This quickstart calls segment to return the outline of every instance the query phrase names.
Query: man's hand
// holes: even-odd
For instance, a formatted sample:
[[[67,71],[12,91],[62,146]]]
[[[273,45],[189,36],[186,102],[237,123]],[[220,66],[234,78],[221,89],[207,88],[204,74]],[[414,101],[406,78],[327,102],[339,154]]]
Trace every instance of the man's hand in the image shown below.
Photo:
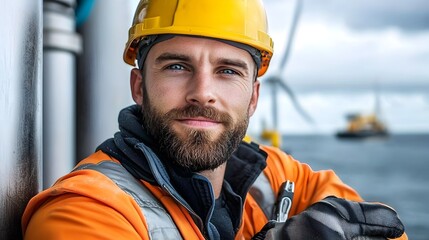
[[[265,239],[307,240],[312,239],[343,240],[362,240],[377,239],[396,238],[401,236],[404,232],[404,227],[396,212],[391,208],[381,204],[364,202],[355,202],[333,197],[329,197],[312,205],[307,209],[301,213],[291,218],[286,223],[267,223],[275,226],[268,231]]]

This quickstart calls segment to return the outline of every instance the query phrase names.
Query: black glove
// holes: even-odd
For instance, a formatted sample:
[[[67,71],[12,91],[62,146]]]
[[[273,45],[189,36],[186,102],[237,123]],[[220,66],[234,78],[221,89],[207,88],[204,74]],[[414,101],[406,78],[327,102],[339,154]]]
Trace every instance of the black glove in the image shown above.
[[[329,197],[312,205],[300,214],[294,216],[284,223],[279,223],[269,222],[263,230],[266,232],[266,239],[305,240],[315,239],[338,240],[350,240],[357,239],[362,240],[377,239],[396,238],[401,236],[404,231],[404,227],[396,212],[391,208],[381,204],[364,202],[355,202],[333,197]],[[257,239],[261,239],[262,230],[259,235]]]

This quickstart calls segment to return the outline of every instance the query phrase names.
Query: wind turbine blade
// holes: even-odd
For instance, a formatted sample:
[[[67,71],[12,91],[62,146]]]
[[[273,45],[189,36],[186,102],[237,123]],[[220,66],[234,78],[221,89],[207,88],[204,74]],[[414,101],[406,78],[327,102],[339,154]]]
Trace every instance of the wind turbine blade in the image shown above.
[[[296,2],[294,14],[292,21],[291,27],[289,33],[287,40],[286,45],[285,51],[280,62],[279,69],[279,73],[280,73],[284,72],[286,65],[287,62],[289,57],[293,42],[295,33],[296,32],[296,28],[298,24],[302,9],[302,1],[304,0],[296,0]]]
[[[298,112],[308,123],[315,124],[315,122],[311,116],[306,112],[297,99],[296,96],[292,90],[285,82],[280,79],[278,79],[277,82],[280,86],[287,94],[290,98],[292,102],[293,105]]]

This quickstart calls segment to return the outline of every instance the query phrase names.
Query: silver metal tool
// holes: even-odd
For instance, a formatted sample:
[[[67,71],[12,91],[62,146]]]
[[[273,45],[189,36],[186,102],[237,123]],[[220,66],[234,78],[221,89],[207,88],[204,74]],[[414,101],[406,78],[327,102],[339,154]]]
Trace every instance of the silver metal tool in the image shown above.
[[[294,192],[294,188],[295,188],[294,182],[288,180],[282,184],[277,198],[275,215],[276,213],[276,221],[279,222],[284,222],[287,220],[289,213],[290,209],[291,209]]]

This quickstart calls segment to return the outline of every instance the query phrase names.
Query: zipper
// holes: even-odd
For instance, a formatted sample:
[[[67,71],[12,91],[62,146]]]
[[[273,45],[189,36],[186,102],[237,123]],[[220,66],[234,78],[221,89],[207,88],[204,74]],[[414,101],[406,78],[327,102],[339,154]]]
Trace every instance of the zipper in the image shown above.
[[[173,194],[173,193],[166,184],[162,184],[162,186],[161,187],[177,202],[182,206],[199,222],[196,224],[200,226],[200,231],[204,234],[202,235],[207,236],[207,233],[205,233],[205,227],[201,218],[186,204],[178,197]]]
[[[206,236],[205,232],[205,228],[204,224],[202,220],[190,207],[181,197],[180,195],[176,197],[176,191],[172,191],[166,182],[168,182],[163,177],[159,170],[159,168],[157,167],[155,162],[161,162],[156,154],[148,147],[144,144],[143,143],[139,143],[135,145],[137,146],[137,148],[141,150],[145,156],[149,164],[149,166],[156,182],[160,185],[162,189],[166,191],[172,198],[182,206],[192,215],[194,219],[199,220],[196,224],[200,226],[200,230],[202,234]],[[166,174],[165,172],[162,173]]]

